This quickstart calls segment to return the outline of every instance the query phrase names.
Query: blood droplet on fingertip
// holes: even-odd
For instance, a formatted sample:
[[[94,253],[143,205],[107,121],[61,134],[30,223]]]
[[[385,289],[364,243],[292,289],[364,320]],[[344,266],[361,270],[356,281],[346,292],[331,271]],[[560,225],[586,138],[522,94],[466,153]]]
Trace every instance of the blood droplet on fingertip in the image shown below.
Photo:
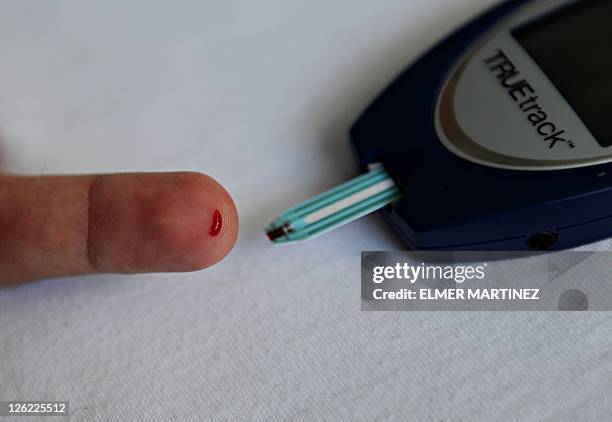
[[[216,208],[213,214],[213,217],[209,233],[211,236],[215,236],[219,235],[220,232],[222,227],[222,218],[221,214]]]

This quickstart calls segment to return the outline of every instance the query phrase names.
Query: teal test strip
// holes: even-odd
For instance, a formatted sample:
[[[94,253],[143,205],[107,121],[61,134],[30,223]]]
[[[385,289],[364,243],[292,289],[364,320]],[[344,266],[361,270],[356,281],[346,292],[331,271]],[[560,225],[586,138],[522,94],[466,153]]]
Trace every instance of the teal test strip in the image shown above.
[[[400,197],[400,191],[382,165],[377,165],[367,173],[340,185],[305,202],[289,209],[266,228],[266,232],[271,241],[275,243],[283,243],[304,240],[320,235],[377,210],[391,203]]]

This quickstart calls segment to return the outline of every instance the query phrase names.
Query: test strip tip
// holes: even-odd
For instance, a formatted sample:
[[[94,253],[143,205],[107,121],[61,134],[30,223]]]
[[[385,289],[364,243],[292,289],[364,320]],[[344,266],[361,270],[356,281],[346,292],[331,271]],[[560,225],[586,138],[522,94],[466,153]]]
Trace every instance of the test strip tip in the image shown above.
[[[274,242],[278,239],[284,237],[286,233],[283,227],[278,227],[270,230],[266,232],[267,235],[270,241]]]

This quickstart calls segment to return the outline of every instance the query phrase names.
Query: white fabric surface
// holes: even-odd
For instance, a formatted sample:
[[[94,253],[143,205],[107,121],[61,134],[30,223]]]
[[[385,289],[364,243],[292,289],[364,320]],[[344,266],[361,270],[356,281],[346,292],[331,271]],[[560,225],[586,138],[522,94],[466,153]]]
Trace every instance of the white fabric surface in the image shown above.
[[[612,416],[612,320],[607,314],[513,313],[369,313],[360,311],[359,251],[402,248],[388,228],[374,215],[308,243],[273,248],[261,230],[282,209],[356,174],[345,133],[363,108],[405,66],[440,37],[495,0],[262,1],[63,1],[1,0],[0,7],[0,141],[3,169],[23,173],[58,173],[184,170],[204,171],[221,181],[235,197],[242,221],[238,245],[224,262],[206,271],[182,275],[160,274],[129,277],[110,275],[46,281],[0,291],[0,400],[70,400],[72,420],[509,420],[609,420]]]

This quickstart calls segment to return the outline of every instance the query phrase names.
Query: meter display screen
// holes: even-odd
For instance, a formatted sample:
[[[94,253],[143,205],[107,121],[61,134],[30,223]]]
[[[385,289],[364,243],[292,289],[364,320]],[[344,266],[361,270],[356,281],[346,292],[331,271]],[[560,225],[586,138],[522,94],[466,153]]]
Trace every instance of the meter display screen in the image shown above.
[[[534,60],[592,133],[602,147],[612,146],[612,0],[584,0],[572,4],[512,31],[515,38]]]

